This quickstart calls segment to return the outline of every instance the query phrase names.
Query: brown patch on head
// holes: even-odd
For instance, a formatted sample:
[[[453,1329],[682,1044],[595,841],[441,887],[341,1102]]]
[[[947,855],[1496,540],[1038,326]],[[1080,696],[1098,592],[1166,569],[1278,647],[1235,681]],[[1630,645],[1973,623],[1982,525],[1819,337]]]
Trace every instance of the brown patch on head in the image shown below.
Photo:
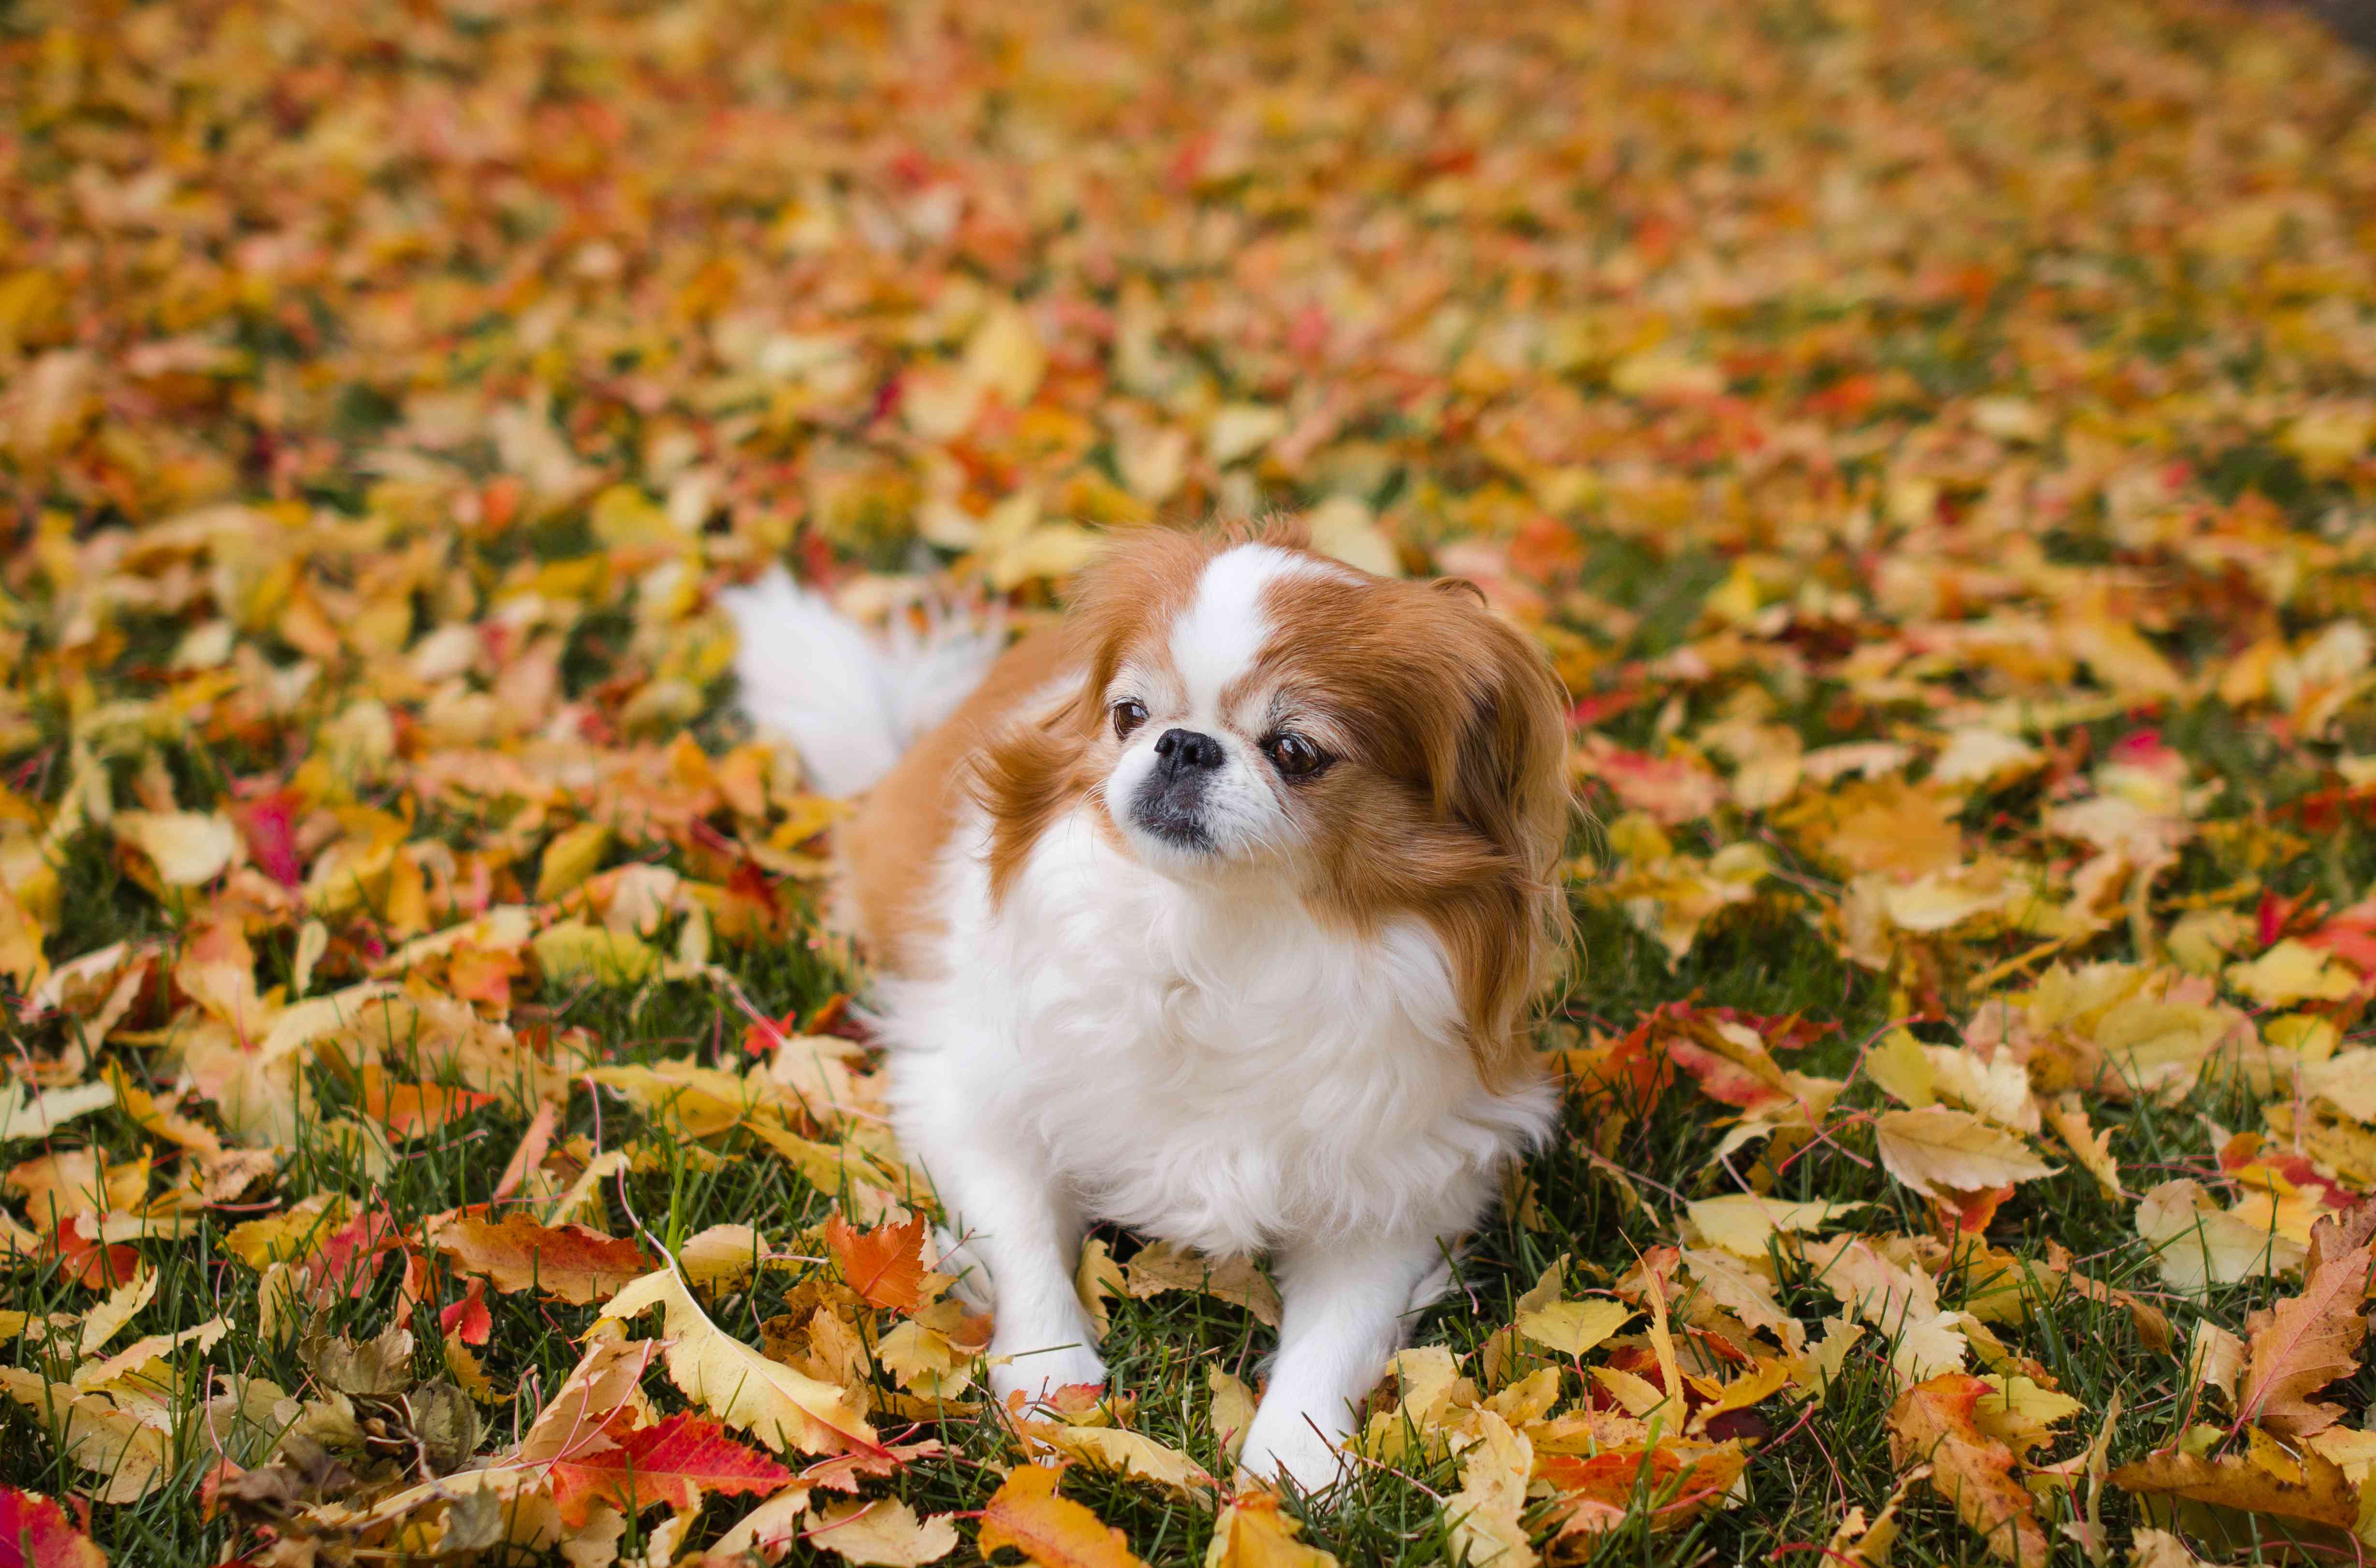
[[[1265,602],[1275,631],[1262,661],[1265,675],[1328,736],[1331,764],[1286,791],[1290,810],[1305,822],[1315,905],[1364,930],[1396,913],[1416,913],[1431,924],[1451,955],[1473,1047],[1490,1082],[1518,1077],[1527,1055],[1523,1027],[1567,921],[1558,872],[1569,821],[1564,693],[1533,642],[1490,613],[1464,582],[1402,583],[1336,569],[1273,583]]]
[[[1102,695],[1124,656],[1143,635],[1167,627],[1192,603],[1202,569],[1230,542],[1224,535],[1149,528],[1123,537],[1079,578],[1063,626],[1070,664],[1082,671],[1082,681],[1070,699],[1039,720],[1013,725],[977,755],[973,775],[974,792],[991,819],[990,882],[992,899],[1003,899],[1035,844],[1050,824],[1099,786],[1111,764],[1113,738]]]

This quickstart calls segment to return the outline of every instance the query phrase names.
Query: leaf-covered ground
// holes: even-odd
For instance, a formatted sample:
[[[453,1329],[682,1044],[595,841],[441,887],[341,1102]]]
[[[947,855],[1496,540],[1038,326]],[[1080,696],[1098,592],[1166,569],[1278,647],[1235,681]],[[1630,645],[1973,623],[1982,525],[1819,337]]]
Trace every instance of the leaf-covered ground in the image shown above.
[[[0,965],[10,1027],[0,1098],[0,1563],[802,1561],[1214,1564],[1836,1562],[2356,1560],[2376,1538],[2366,1312],[2376,1168],[2376,75],[2302,16],[2176,0],[1675,0],[1563,6],[856,4],[24,3],[0,12]],[[1349,1482],[1318,1500],[1232,1492],[1229,1457],[1271,1336],[1265,1279],[1106,1232],[1083,1269],[1122,1396],[1001,1421],[977,1393],[983,1332],[929,1268],[928,1203],[885,1134],[857,965],[815,922],[835,811],[733,718],[715,589],[783,558],[875,615],[955,588],[1042,614],[1102,533],[1271,506],[1308,508],[1323,545],[1374,569],[1464,573],[1544,640],[1575,697],[1577,951],[1543,1039],[1573,1106],[1372,1402]]]

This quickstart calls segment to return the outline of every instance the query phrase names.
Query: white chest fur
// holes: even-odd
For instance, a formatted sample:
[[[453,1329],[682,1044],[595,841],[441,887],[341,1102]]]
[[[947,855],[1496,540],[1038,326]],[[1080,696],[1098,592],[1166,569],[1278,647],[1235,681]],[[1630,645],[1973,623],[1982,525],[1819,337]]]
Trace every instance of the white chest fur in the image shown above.
[[[1077,812],[1043,836],[1003,906],[992,911],[975,839],[946,864],[947,943],[943,978],[889,987],[885,1019],[902,1051],[893,1069],[905,1138],[925,1152],[946,1136],[953,1115],[1028,1133],[1088,1214],[1218,1253],[1257,1251],[1292,1236],[1457,1229],[1478,1211],[1503,1155],[1549,1123],[1548,1094],[1492,1095],[1480,1083],[1459,1033],[1457,1003],[1444,956],[1425,923],[1411,918],[1366,937],[1323,928],[1299,904],[1222,886],[1184,886],[1124,861]]]

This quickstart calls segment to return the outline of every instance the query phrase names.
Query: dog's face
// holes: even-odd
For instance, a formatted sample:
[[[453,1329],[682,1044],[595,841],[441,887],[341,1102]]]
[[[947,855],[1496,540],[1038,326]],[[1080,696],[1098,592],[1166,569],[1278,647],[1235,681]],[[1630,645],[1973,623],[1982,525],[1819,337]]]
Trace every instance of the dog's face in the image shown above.
[[[1233,870],[1265,870],[1288,876],[1309,857],[1326,819],[1317,804],[1350,781],[1339,765],[1357,754],[1352,719],[1313,679],[1319,672],[1297,656],[1300,638],[1278,620],[1291,588],[1333,585],[1340,597],[1359,597],[1366,585],[1345,568],[1267,545],[1248,543],[1207,560],[1178,609],[1171,594],[1137,625],[1123,628],[1115,664],[1099,695],[1109,741],[1095,748],[1105,766],[1098,795],[1111,824],[1140,860],[1160,873],[1194,878]]]
[[[1321,913],[1364,930],[1396,913],[1419,913],[1485,969],[1498,945],[1533,974],[1566,826],[1564,695],[1531,642],[1491,615],[1469,585],[1380,579],[1295,547],[1291,534],[1236,544],[1149,529],[1115,550],[1084,582],[1070,616],[1084,683],[1055,719],[991,748],[982,795],[993,817],[993,886],[1062,808],[1084,802],[1126,863],[1182,883],[1299,897]]]

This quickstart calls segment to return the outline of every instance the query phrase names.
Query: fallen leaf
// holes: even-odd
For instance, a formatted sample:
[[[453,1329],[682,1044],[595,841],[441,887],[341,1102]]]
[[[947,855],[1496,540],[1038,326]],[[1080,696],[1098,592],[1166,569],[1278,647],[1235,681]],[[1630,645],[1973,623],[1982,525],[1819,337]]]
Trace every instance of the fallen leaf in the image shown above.
[[[982,1510],[976,1549],[985,1557],[1003,1547],[1014,1548],[1042,1568],[1143,1568],[1121,1531],[1106,1526],[1086,1507],[1057,1493],[1062,1467],[1019,1466],[1012,1472]]]
[[[686,1396],[734,1429],[748,1431],[775,1449],[871,1456],[883,1453],[873,1431],[858,1412],[848,1391],[766,1359],[748,1346],[723,1333],[700,1308],[673,1267],[665,1266],[623,1287],[603,1308],[600,1318],[625,1322],[656,1306],[662,1310],[668,1340],[663,1356],[671,1379]]]
[[[1901,1395],[1887,1415],[1887,1428],[1893,1458],[1901,1469],[1919,1464],[1931,1467],[1928,1484],[1983,1541],[1991,1555],[2025,1568],[2042,1568],[2049,1556],[2049,1542],[2028,1494],[2013,1473],[2015,1456],[2007,1444],[1980,1429],[1976,1420],[1979,1403],[1994,1392],[1987,1383],[1967,1373],[1947,1372],[1917,1384]]]
[[[1880,1157],[1890,1173],[1922,1195],[1936,1199],[1954,1194],[1990,1189],[2055,1173],[2017,1134],[1990,1124],[1966,1111],[1937,1105],[1883,1112],[1874,1123]]]
[[[580,1305],[603,1300],[651,1268],[653,1260],[632,1240],[610,1237],[578,1225],[546,1227],[517,1212],[494,1220],[468,1216],[431,1227],[428,1243],[462,1271],[486,1277],[500,1292],[512,1293],[534,1288],[548,1296]]]
[[[0,1568],[106,1568],[109,1557],[70,1521],[64,1510],[53,1499],[0,1485]]]
[[[888,1498],[861,1502],[854,1500],[833,1504],[803,1536],[805,1540],[850,1562],[891,1568],[916,1568],[938,1561],[957,1548],[960,1536],[947,1515],[921,1520],[907,1503]]]
[[[654,1425],[619,1433],[610,1446],[553,1462],[553,1498],[565,1522],[582,1523],[588,1503],[604,1502],[628,1515],[659,1503],[679,1513],[697,1507],[703,1495],[767,1496],[791,1483],[792,1473],[767,1456],[731,1438],[713,1420],[682,1411]]]
[[[1301,1525],[1283,1509],[1283,1501],[1276,1492],[1251,1491],[1239,1493],[1220,1513],[1201,1568],[1339,1568],[1336,1555],[1301,1540]]]
[[[859,1232],[837,1213],[826,1221],[826,1235],[844,1282],[874,1307],[902,1313],[911,1312],[919,1305],[925,1272],[922,1257],[924,1220],[920,1217]]]

